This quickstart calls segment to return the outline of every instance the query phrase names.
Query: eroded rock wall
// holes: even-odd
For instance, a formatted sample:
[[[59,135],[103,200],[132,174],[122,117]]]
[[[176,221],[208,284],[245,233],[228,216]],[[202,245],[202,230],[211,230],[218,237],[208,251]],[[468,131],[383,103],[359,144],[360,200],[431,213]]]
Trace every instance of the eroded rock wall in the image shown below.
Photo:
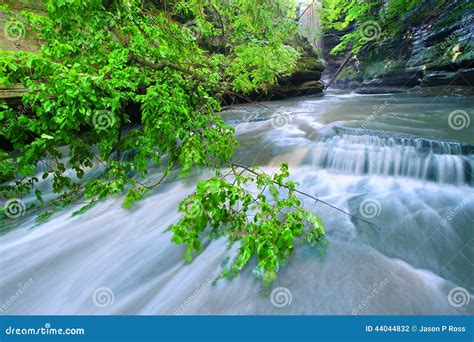
[[[408,15],[400,25],[406,25],[406,32],[392,41],[376,46],[357,59],[352,59],[349,65],[343,69],[335,85],[341,87],[357,88],[361,91],[370,92],[378,92],[377,88],[381,90],[396,91],[405,88],[418,87],[422,88],[442,86],[467,87],[474,85],[474,54],[473,50],[474,16],[474,3],[469,0],[454,0],[431,12],[426,10],[430,5],[430,1],[426,1]],[[325,38],[325,52],[329,62],[328,70],[334,73],[340,63],[336,58],[333,62],[326,52],[337,44],[337,39]]]

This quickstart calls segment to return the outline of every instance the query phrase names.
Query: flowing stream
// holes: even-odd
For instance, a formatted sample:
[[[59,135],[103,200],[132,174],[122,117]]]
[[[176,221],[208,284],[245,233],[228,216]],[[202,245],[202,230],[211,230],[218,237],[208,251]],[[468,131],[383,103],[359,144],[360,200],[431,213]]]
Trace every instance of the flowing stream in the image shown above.
[[[327,245],[314,248],[299,246],[288,264],[281,270],[272,295],[262,293],[260,283],[252,274],[253,263],[235,280],[212,283],[221,270],[221,262],[231,254],[224,240],[214,241],[189,266],[182,261],[183,248],[172,244],[165,229],[178,219],[177,204],[194,189],[195,178],[165,184],[131,210],[121,209],[122,198],[108,199],[80,216],[71,216],[76,207],[58,214],[45,224],[35,225],[33,214],[15,220],[16,226],[0,236],[0,314],[337,314],[474,314],[474,229],[474,99],[458,97],[422,97],[410,95],[362,95],[331,92],[324,95],[233,107],[223,112],[224,118],[235,127],[240,146],[233,160],[246,165],[258,164],[271,173],[281,162],[289,162],[292,176],[300,184],[298,188],[353,215],[349,215],[304,197],[305,206],[322,217],[327,231]]]

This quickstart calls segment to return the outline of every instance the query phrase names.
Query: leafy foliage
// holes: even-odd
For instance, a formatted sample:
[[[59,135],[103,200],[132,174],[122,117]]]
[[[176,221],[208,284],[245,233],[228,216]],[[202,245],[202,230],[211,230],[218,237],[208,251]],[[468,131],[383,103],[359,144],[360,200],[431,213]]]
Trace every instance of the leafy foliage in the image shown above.
[[[20,112],[4,105],[0,108],[1,134],[11,147],[11,152],[1,150],[2,182],[11,182],[0,187],[0,191],[4,197],[17,197],[34,189],[35,166],[45,157],[52,159],[54,166],[42,176],[51,177],[55,192],[83,189],[83,195],[92,200],[126,190],[131,202],[148,188],[129,182],[131,172],[146,177],[149,166],[164,163],[167,171],[177,164],[185,175],[194,167],[218,167],[230,159],[236,144],[232,131],[216,113],[219,108],[219,97],[228,90],[245,92],[263,88],[275,82],[277,75],[290,72],[299,54],[282,40],[295,32],[294,22],[285,16],[293,9],[286,1],[263,1],[258,3],[239,1],[224,4],[219,1],[177,1],[170,4],[167,11],[150,6],[142,7],[142,1],[49,0],[45,2],[48,12],[46,16],[23,12],[29,30],[37,33],[42,43],[39,53],[0,51],[0,83],[7,87],[20,83],[30,91],[24,97],[24,106],[29,108],[29,112]],[[223,51],[211,53],[200,46],[188,27],[172,18],[177,15],[187,15],[201,26],[207,42],[214,42],[218,34],[220,39],[215,45]],[[81,182],[86,170],[101,161],[107,164],[101,178]],[[139,122],[134,121],[127,109],[130,104],[139,104]],[[134,151],[135,157],[130,161],[119,160],[116,151]],[[123,132],[123,127],[137,122],[141,127]],[[66,174],[67,166],[75,170],[78,181]],[[259,64],[255,56],[262,57],[264,50],[266,55],[265,62]],[[62,146],[69,146],[67,157]]]
[[[26,89],[21,112],[0,102],[1,139],[0,160],[0,195],[4,198],[20,198],[34,191],[39,201],[33,205],[45,209],[39,219],[46,219],[57,210],[84,198],[90,202],[79,213],[108,196],[126,192],[124,207],[129,208],[160,183],[150,184],[145,180],[151,168],[161,168],[164,177],[178,169],[182,177],[196,168],[218,169],[228,166],[237,144],[231,127],[227,126],[218,114],[221,97],[228,92],[249,92],[266,89],[276,82],[278,76],[291,73],[300,55],[299,51],[287,42],[297,33],[295,1],[281,0],[246,1],[242,0],[171,0],[154,2],[137,0],[45,0],[46,15],[26,11],[16,20],[24,23],[28,32],[34,32],[41,44],[38,52],[0,51],[0,85],[8,88],[20,83]],[[200,250],[199,235],[210,224],[215,234],[228,235],[241,229],[246,230],[241,256],[232,272],[241,269],[252,255],[257,254],[264,270],[277,270],[279,260],[286,260],[293,247],[292,242],[295,237],[311,238],[311,233],[303,233],[300,221],[305,220],[320,225],[313,216],[300,208],[287,213],[280,213],[286,207],[300,207],[293,194],[270,207],[261,193],[256,202],[250,203],[245,191],[240,186],[255,180],[258,187],[266,186],[273,189],[265,175],[246,179],[239,175],[234,185],[213,179],[199,185],[193,198],[202,202],[205,210],[199,220],[190,222],[188,215],[174,227],[175,241],[188,245],[187,259]],[[44,202],[37,184],[40,178],[50,180],[56,197]],[[244,224],[244,212],[230,209],[238,202],[246,205],[246,210],[260,210],[252,223]],[[101,168],[100,175],[92,178],[87,176],[90,169],[97,166]],[[43,165],[41,174],[37,175],[37,165]]]
[[[169,229],[174,233],[172,239],[175,243],[186,245],[185,260],[190,262],[195,254],[201,252],[204,239],[216,239],[227,236],[231,244],[240,243],[238,251],[232,263],[224,270],[219,278],[237,276],[255,255],[258,262],[255,273],[259,275],[265,284],[271,283],[280,267],[291,255],[298,239],[311,245],[321,242],[324,232],[322,221],[311,212],[303,209],[300,201],[294,192],[296,183],[284,180],[289,177],[288,166],[284,164],[278,172],[270,176],[255,169],[247,170],[233,169],[234,182],[230,183],[223,177],[216,177],[199,183],[195,192],[181,203],[180,210],[183,214],[183,218]]]

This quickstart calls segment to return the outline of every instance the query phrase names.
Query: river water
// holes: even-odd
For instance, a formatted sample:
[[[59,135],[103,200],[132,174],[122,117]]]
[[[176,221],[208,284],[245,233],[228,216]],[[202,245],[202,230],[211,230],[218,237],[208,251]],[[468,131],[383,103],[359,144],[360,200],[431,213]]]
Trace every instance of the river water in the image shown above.
[[[233,107],[223,112],[224,118],[235,127],[240,146],[233,160],[247,165],[260,164],[270,173],[282,162],[288,162],[293,179],[299,182],[299,189],[343,210],[352,216],[304,197],[305,208],[315,211],[324,220],[328,244],[316,248],[300,247],[280,273],[272,294],[262,292],[260,283],[252,274],[252,265],[234,280],[211,284],[221,270],[221,262],[233,252],[227,250],[225,240],[213,241],[190,266],[182,262],[183,248],[173,245],[165,229],[178,219],[176,209],[180,200],[192,191],[196,178],[168,183],[128,211],[121,208],[121,198],[113,198],[99,204],[81,216],[71,216],[76,207],[60,213],[44,224],[35,226],[33,214],[15,220],[15,227],[0,237],[0,314],[7,314],[377,314],[474,314],[474,175],[474,99],[458,97],[422,97],[410,95],[365,95],[331,92],[324,95]]]

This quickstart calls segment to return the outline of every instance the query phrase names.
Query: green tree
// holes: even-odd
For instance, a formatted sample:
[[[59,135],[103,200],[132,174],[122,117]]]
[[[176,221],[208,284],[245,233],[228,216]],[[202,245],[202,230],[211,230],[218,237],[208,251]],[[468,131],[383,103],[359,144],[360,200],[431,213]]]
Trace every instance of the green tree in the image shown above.
[[[7,147],[0,150],[0,192],[3,198],[17,198],[34,191],[39,199],[34,205],[44,209],[39,219],[46,219],[57,210],[84,198],[91,202],[80,210],[80,213],[107,196],[126,193],[124,207],[129,208],[174,172],[183,176],[195,169],[203,168],[236,170],[230,160],[237,145],[232,128],[226,125],[218,114],[221,98],[227,93],[261,91],[276,83],[277,77],[291,73],[300,55],[299,51],[287,41],[297,34],[295,3],[287,0],[267,0],[257,1],[185,0],[150,2],[134,0],[46,0],[47,15],[25,12],[11,19],[37,36],[41,44],[38,52],[0,51],[0,83],[7,87],[20,83],[28,90],[23,99],[23,106],[30,110],[21,112],[0,103],[1,135]],[[185,217],[171,228],[174,242],[187,245],[186,260],[200,250],[202,234],[225,235],[233,242],[240,241],[242,246],[231,273],[241,269],[252,255],[258,255],[260,270],[278,271],[279,263],[290,255],[297,237],[315,244],[323,235],[322,225],[314,215],[302,209],[300,201],[294,195],[294,183],[282,182],[288,175],[285,165],[281,171],[272,178],[253,170],[241,170],[237,173],[222,175],[199,184],[195,192],[180,205]],[[37,189],[36,166],[46,157],[53,161],[40,177],[51,180],[56,197],[43,203],[43,194]],[[150,170],[160,167],[163,173],[161,181],[151,185],[145,180]],[[103,166],[100,177],[90,179],[86,173],[95,163]],[[202,209],[198,220],[191,219],[188,210],[190,201]],[[252,185],[262,191],[256,196],[244,186]],[[278,189],[286,193],[286,199],[279,199]],[[139,118],[134,118],[130,109],[134,105]],[[126,151],[132,152],[132,158],[121,158]],[[272,192],[271,200],[264,193],[268,188]],[[13,16],[4,5],[3,10]]]

